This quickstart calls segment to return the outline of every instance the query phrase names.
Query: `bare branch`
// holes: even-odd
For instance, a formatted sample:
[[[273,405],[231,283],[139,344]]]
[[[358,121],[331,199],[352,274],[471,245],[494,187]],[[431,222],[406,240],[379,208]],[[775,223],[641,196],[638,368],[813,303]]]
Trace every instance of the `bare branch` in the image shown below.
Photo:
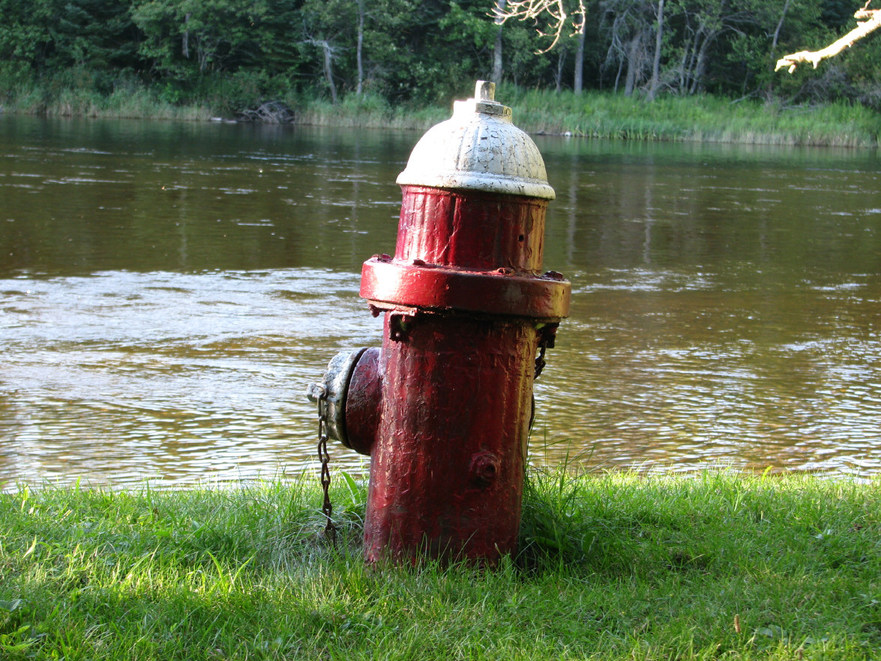
[[[822,60],[832,57],[840,53],[881,26],[881,9],[868,9],[871,0],[853,15],[858,21],[858,26],[842,37],[823,49],[816,51],[802,51],[787,55],[777,61],[775,71],[786,68],[790,74],[794,72],[798,64],[804,62],[810,62],[815,69]]]
[[[552,38],[552,42],[548,47],[538,52],[545,53],[553,49],[559,41],[569,16],[564,7],[564,0],[508,0],[504,8],[500,8],[498,4],[493,8],[492,16],[498,24],[504,24],[508,19],[515,18],[522,21],[530,19],[536,20],[543,14],[547,14],[550,20],[548,32],[538,29],[540,36]],[[586,15],[584,0],[578,0],[579,8],[573,12],[574,15],[571,20],[574,34],[578,33],[583,27]]]

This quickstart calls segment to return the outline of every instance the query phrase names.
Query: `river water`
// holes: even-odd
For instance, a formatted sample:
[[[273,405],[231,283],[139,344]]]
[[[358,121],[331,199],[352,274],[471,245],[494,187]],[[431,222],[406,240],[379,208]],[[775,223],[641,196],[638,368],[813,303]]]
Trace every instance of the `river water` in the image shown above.
[[[270,477],[315,468],[316,413],[303,394],[338,349],[380,345],[380,325],[357,295],[361,262],[375,253],[393,252],[401,194],[395,182],[419,133],[214,124],[40,119],[0,115],[0,485],[63,483],[178,486],[200,481]],[[567,463],[590,468],[688,471],[714,465],[867,477],[881,472],[881,161],[875,151],[596,142],[538,136],[556,198],[549,208],[544,267],[563,272],[573,284],[573,306],[536,388],[537,414],[529,451],[535,464]],[[335,469],[363,470],[366,459],[336,446],[331,457]]]

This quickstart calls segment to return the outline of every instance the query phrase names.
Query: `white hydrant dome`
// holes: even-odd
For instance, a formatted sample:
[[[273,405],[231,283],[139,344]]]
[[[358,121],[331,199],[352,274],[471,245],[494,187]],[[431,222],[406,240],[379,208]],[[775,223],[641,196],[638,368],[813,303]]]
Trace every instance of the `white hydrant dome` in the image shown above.
[[[407,166],[397,179],[398,185],[413,185],[449,189],[463,189],[548,199],[555,199],[554,189],[548,184],[544,161],[536,145],[526,133],[512,124],[511,109],[494,100],[494,82],[477,81],[475,98],[455,102],[452,117],[428,130],[412,150]]]

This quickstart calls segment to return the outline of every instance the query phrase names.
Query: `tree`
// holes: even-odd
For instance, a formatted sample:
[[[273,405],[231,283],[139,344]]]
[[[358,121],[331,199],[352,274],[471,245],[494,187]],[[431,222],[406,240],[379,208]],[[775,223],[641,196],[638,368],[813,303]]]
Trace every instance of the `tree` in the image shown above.
[[[134,67],[137,62],[135,50],[136,36],[126,4],[108,2],[104,0],[36,0],[27,3],[16,0],[0,0],[0,15],[3,19],[0,29],[0,67],[29,69],[43,74],[47,69],[55,73],[72,69],[91,72],[116,72]]]
[[[337,87],[334,74],[334,63],[345,50],[349,50],[356,32],[363,35],[357,28],[362,25],[363,3],[354,3],[350,0],[307,0],[301,8],[302,16],[303,43],[316,47],[321,54],[323,76],[333,104],[337,104],[338,98]]]
[[[624,93],[629,95],[641,89],[650,101],[663,91],[680,95],[690,95],[708,91],[728,93],[737,92],[745,96],[767,87],[767,60],[769,54],[794,33],[810,33],[820,7],[814,0],[604,0],[601,4],[603,29],[608,38],[604,67],[614,72],[615,90],[623,86]]]
[[[865,44],[826,68],[822,76],[778,77],[767,64],[805,44],[828,44],[853,26],[853,11],[866,0],[125,0],[0,0],[0,98],[29,87],[46,90],[45,97],[70,88],[107,94],[145,82],[164,100],[174,103],[205,102],[220,113],[235,113],[274,99],[292,102],[302,93],[340,99],[347,94],[382,97],[379,103],[437,105],[468,92],[474,78],[504,79],[524,88],[561,89],[566,80],[575,92],[594,87],[612,88],[650,100],[665,94],[687,95],[704,92],[739,97],[758,95],[824,101],[842,97],[881,109],[881,41]],[[847,46],[878,23],[876,12],[863,6],[857,31],[816,55],[804,50],[802,60],[816,63],[836,49]]]
[[[0,14],[3,18],[0,28],[0,66],[6,69],[34,70],[41,73],[50,62],[54,40],[52,32],[54,15],[57,9],[56,3],[51,0],[38,0],[27,5],[17,0],[0,0]]]
[[[615,69],[614,90],[619,90],[622,74],[624,75],[624,94],[629,97],[642,82],[647,68],[648,56],[647,45],[650,41],[651,29],[651,3],[647,0],[602,0],[600,6],[604,30],[608,36],[608,44],[603,65],[607,69]]]
[[[263,0],[133,0],[131,7],[132,20],[145,36],[140,45],[141,54],[150,59],[159,70],[181,74],[194,69],[200,74],[212,71],[227,70],[257,60],[258,28],[268,14],[268,4]]]

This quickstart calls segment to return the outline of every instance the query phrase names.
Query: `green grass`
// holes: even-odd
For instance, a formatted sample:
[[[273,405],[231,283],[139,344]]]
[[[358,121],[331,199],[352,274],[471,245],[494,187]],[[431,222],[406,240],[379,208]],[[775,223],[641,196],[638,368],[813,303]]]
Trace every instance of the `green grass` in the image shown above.
[[[343,542],[334,550],[322,543],[319,489],[302,480],[173,491],[113,491],[79,488],[25,489],[0,496],[0,659],[535,659],[868,659],[881,657],[881,481],[862,484],[795,476],[755,477],[720,471],[685,477],[609,473],[578,476],[534,471],[528,481],[520,553],[493,571],[425,563],[421,568],[364,567],[359,548],[365,493],[349,479],[336,479],[333,494]]]

